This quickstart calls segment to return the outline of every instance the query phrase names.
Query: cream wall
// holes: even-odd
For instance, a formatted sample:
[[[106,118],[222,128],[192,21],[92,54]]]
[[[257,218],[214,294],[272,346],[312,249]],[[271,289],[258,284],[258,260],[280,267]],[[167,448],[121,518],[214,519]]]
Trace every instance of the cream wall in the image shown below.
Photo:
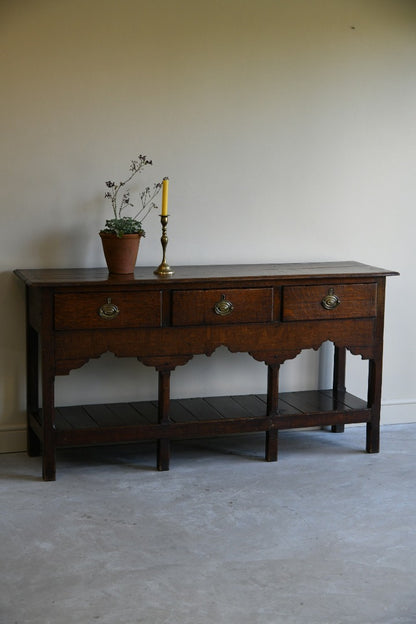
[[[97,232],[109,213],[103,198],[105,179],[122,177],[138,151],[150,155],[155,163],[150,181],[170,176],[169,260],[172,265],[227,262],[272,262],[353,259],[401,271],[401,277],[388,280],[382,422],[416,421],[415,294],[414,266],[416,127],[416,3],[411,0],[158,0],[7,0],[0,4],[1,74],[0,296],[1,300],[0,355],[0,451],[24,448],[24,290],[11,273],[14,268],[104,265]],[[56,381],[60,404],[155,397],[156,373],[131,360],[118,361],[109,354]],[[173,394],[184,396],[264,391],[266,371],[264,365],[221,349],[210,358],[198,357],[172,375]],[[313,387],[319,377],[319,353],[309,352],[283,366],[282,388]],[[155,266],[160,262],[159,223],[155,216],[146,222],[147,235],[140,252],[140,263]],[[361,393],[366,363],[350,357],[349,389]]]

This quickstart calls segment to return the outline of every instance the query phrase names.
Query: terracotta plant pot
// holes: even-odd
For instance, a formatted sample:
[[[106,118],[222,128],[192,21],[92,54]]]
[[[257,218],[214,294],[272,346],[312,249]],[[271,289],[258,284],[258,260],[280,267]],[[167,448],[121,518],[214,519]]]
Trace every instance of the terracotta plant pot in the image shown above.
[[[134,272],[140,242],[141,234],[125,234],[120,239],[117,235],[105,232],[100,232],[104,253],[108,269],[111,274],[130,274]]]

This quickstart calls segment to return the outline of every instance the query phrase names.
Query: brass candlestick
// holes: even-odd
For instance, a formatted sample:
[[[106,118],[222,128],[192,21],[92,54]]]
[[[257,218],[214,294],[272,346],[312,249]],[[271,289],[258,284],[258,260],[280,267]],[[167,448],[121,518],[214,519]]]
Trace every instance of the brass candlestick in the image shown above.
[[[167,229],[168,219],[168,215],[160,215],[162,227],[161,246],[162,244],[163,255],[161,264],[154,270],[154,274],[161,276],[170,276],[174,274],[174,272],[166,261],[166,250],[168,242]]]

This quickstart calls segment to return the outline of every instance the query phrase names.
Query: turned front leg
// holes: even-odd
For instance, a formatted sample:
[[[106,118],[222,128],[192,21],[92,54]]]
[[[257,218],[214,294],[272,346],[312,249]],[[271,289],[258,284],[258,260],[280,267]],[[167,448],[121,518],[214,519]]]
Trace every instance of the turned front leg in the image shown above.
[[[272,364],[268,366],[267,402],[267,415],[270,420],[278,413],[278,398],[279,374],[280,364]],[[278,455],[278,430],[274,428],[270,428],[266,433],[265,458],[266,461],[277,461]]]
[[[158,402],[158,421],[160,425],[167,425],[169,420],[170,390],[170,370],[159,370],[159,377]],[[165,471],[169,470],[170,454],[170,440],[167,438],[159,438],[157,442],[157,469],[160,471]]]

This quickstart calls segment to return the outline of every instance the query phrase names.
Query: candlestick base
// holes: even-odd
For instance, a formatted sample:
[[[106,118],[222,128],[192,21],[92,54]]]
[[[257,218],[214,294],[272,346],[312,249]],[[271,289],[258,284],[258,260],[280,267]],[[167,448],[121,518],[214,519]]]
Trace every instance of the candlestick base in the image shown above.
[[[154,270],[154,274],[163,277],[168,277],[174,274],[174,272],[169,265],[166,260],[166,250],[168,242],[167,231],[168,215],[160,215],[161,222],[162,226],[162,233],[161,242],[163,253],[162,261],[160,265]]]
[[[164,264],[163,262],[154,270],[154,274],[161,276],[170,276],[174,274],[174,270],[172,270],[170,266],[165,262]]]

